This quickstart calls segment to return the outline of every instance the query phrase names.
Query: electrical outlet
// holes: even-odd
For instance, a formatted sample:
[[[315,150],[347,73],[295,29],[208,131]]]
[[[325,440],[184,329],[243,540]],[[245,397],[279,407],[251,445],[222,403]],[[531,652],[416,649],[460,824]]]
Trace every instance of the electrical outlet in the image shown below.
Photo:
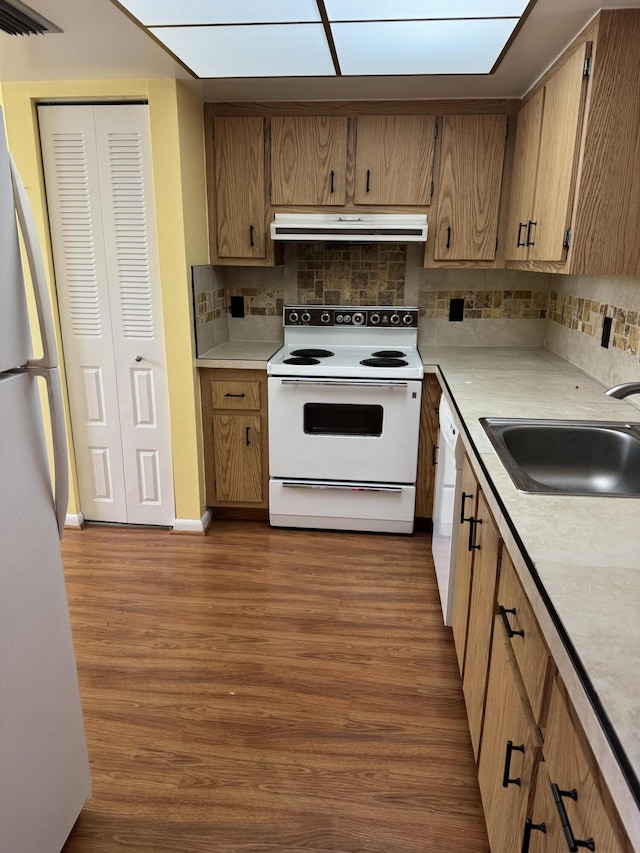
[[[464,298],[454,298],[450,299],[449,314],[449,321],[463,321],[464,317]]]
[[[240,318],[245,318],[245,311],[244,296],[230,296],[230,309],[231,317]]]
[[[611,317],[603,317],[603,324],[601,342],[601,347],[605,348],[609,348],[610,337],[611,333],[612,319]]]

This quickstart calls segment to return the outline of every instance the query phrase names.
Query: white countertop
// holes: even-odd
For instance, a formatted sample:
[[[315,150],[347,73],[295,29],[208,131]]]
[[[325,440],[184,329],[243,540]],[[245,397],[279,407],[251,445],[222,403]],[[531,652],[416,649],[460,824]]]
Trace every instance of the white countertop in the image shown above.
[[[628,401],[606,397],[604,387],[567,362],[541,349],[474,348],[420,348],[426,370],[437,364],[445,381],[445,390],[463,422],[462,437],[485,492],[499,528],[525,587],[562,677],[568,689],[635,849],[640,851],[640,812],[573,664],[573,659],[583,668],[633,770],[640,778],[640,499],[557,496],[518,493],[478,421],[480,417],[551,418],[594,420],[640,421],[640,410]],[[528,564],[517,552],[523,548],[545,591],[537,587]],[[556,616],[555,625],[544,600],[545,592]],[[564,630],[573,649],[568,651],[561,637]]]
[[[266,369],[266,362],[282,345],[282,341],[235,341],[224,343],[202,354],[195,359],[196,366],[207,368],[262,369]]]

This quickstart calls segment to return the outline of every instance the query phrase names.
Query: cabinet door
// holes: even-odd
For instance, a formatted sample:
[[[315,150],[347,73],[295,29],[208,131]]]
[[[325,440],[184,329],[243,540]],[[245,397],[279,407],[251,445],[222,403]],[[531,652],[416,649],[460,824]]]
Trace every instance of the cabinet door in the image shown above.
[[[544,97],[544,90],[540,89],[537,94],[522,107],[517,117],[517,123],[508,221],[505,254],[505,260],[526,260],[528,256],[527,233],[534,205],[534,201]]]
[[[455,526],[457,521],[457,544],[452,622],[453,635],[460,673],[463,674],[465,657],[472,575],[474,523],[477,509],[478,484],[469,461],[465,455],[461,477],[461,485],[462,493],[460,518],[454,521]]]
[[[261,419],[259,415],[232,414],[213,414],[213,427],[215,476],[215,493],[216,501],[223,502],[233,501],[258,503],[262,501]]]
[[[272,141],[271,145],[272,205],[343,205],[345,201],[347,143],[347,119],[343,117],[317,116],[276,116],[271,119]]]
[[[494,260],[496,249],[499,205],[506,132],[506,115],[462,115],[444,117],[442,121],[442,137],[438,183],[437,226],[435,253],[435,260]]]
[[[497,623],[495,628],[487,695],[486,714],[478,777],[490,845],[492,853],[513,853],[522,849],[523,830],[531,785],[540,747],[539,738],[529,714],[526,702],[522,695],[515,670],[515,665],[511,662],[506,644],[507,640],[501,624]]]
[[[438,434],[438,411],[441,392],[441,387],[435,373],[430,373],[425,375],[423,380],[419,442],[418,469],[416,485],[416,516],[423,518],[433,518],[433,509],[435,471]]]
[[[469,619],[463,681],[463,688],[472,743],[476,760],[479,754],[487,677],[496,594],[501,539],[481,490],[478,499],[477,519],[474,525],[477,533],[473,547],[476,552],[474,556],[469,613]]]
[[[355,204],[414,205],[429,205],[431,198],[435,125],[435,116],[358,116],[357,124]]]
[[[260,117],[216,117],[214,123],[214,151],[216,192],[215,201],[217,254],[219,259],[232,258],[266,258],[266,233],[265,229],[266,211],[265,167],[264,148],[264,119]]]
[[[535,785],[535,792],[530,813],[530,818],[524,822],[522,837],[522,853],[567,853],[567,842],[559,819],[552,792],[551,785],[545,763],[540,762]]]
[[[562,261],[565,256],[565,233],[570,224],[575,186],[575,165],[579,147],[587,80],[584,76],[584,64],[588,47],[584,45],[573,53],[565,63],[548,81],[544,89],[544,102],[534,206],[529,231],[529,260],[550,261]]]
[[[601,785],[590,750],[583,743],[578,731],[579,724],[571,710],[557,676],[552,686],[547,725],[543,750],[551,784],[557,786],[556,792],[562,805],[555,810],[559,814],[564,810],[560,823],[567,824],[576,840],[593,842],[593,849],[610,853],[620,853],[627,848],[620,840],[614,828],[614,821],[599,789]],[[569,796],[559,796],[559,792],[575,792],[575,799]]]

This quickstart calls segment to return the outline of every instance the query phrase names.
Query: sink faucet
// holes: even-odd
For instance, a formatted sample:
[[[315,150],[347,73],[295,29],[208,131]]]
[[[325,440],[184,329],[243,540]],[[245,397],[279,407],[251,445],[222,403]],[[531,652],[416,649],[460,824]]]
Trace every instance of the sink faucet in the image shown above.
[[[640,382],[629,382],[616,385],[605,391],[605,394],[620,399],[624,398],[632,394],[640,393]]]

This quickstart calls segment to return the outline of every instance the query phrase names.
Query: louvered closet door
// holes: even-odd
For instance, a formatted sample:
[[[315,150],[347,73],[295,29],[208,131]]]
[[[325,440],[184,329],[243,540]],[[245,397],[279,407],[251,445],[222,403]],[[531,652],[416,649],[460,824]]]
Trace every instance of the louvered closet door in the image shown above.
[[[68,106],[39,107],[39,116],[47,194],[82,511],[86,519],[129,523],[171,525],[174,519],[168,397],[159,282],[147,106],[142,105]]]

